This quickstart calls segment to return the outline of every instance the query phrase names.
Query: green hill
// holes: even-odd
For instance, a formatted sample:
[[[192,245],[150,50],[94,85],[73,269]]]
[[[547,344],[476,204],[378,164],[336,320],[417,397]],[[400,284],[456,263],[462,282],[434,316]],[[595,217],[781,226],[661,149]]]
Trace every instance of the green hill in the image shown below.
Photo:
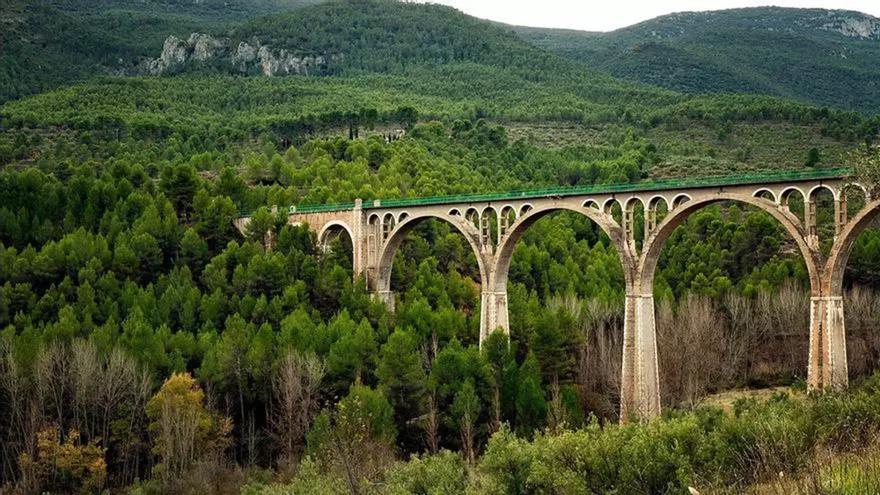
[[[857,12],[813,9],[789,9],[772,7],[675,14],[661,17],[609,33],[599,33],[515,27],[520,36],[538,46],[618,77],[691,93],[716,92],[743,92],[776,95],[813,103],[875,113],[880,110],[880,20]]]
[[[548,119],[555,120],[602,121],[626,119],[649,113],[643,110],[682,102],[682,96],[663,89],[621,81],[529,45],[507,30],[473,18],[447,7],[378,0],[362,0],[350,2],[329,2],[290,13],[260,17],[225,31],[214,29],[213,39],[237,48],[257,38],[263,48],[279,56],[317,55],[338,60],[328,73],[334,78],[228,78],[230,74],[242,74],[219,59],[179,66],[178,77],[146,78],[103,78],[5,106],[2,114],[14,125],[66,124],[90,128],[98,122],[124,122],[149,116],[149,109],[157,105],[163,125],[173,128],[194,118],[200,123],[184,124],[194,129],[216,122],[223,126],[235,125],[227,112],[240,114],[266,128],[278,114],[298,117],[350,112],[369,106],[381,112],[401,106],[414,106],[423,116],[448,117],[484,116],[522,120]],[[135,97],[130,110],[124,103]]]
[[[527,43],[509,29],[468,16],[453,8],[434,4],[405,3],[392,0],[334,0],[291,12],[266,15],[228,26],[209,26],[198,34],[211,44],[211,51],[197,60],[188,60],[195,50],[193,45],[170,39],[162,51],[153,53],[154,57],[177,58],[174,69],[160,73],[193,72],[208,68],[208,72],[265,73],[267,65],[284,63],[294,58],[322,57],[328,62],[322,70],[308,73],[332,74],[374,72],[385,73],[406,71],[411,68],[469,62],[487,66],[531,71],[533,79],[555,74],[581,79],[585,76],[611,84],[612,78]],[[256,70],[244,70],[234,61],[244,59],[261,61]],[[174,51],[178,49],[187,52],[181,55]]]
[[[219,19],[245,19],[263,14],[286,11],[317,3],[322,0],[140,0],[136,1],[126,0],[42,0],[48,5],[66,12],[82,14],[112,11],[133,11],[158,15],[165,15],[169,14],[187,16],[208,21],[215,21]]]
[[[378,0],[333,1],[287,13],[264,16],[213,31],[216,40],[238,47],[257,38],[274,57],[336,56],[325,76],[243,77],[222,60],[182,65],[173,77],[102,77],[0,106],[0,124],[13,129],[72,129],[140,139],[197,138],[204,143],[233,142],[265,137],[282,146],[308,136],[378,126],[405,126],[413,120],[489,119],[516,128],[516,135],[534,143],[557,146],[588,145],[618,148],[629,139],[645,139],[659,151],[650,174],[663,175],[802,165],[810,148],[818,148],[826,163],[831,163],[857,143],[874,138],[878,122],[853,113],[834,111],[772,97],[739,95],[688,95],[612,77],[528,44],[505,28],[467,16],[449,7]],[[15,149],[6,152],[7,158],[23,154]]]
[[[155,56],[162,48],[164,40],[171,34],[182,35],[201,30],[223,31],[233,22],[265,14],[298,8],[316,1],[310,0],[223,0],[192,1],[188,0],[141,1],[105,0],[92,1],[78,0],[8,0],[0,10],[0,44],[3,48],[0,58],[0,102],[40,92],[97,74],[112,74],[125,70],[140,59]]]
[[[439,65],[456,62],[471,62],[502,67],[537,65],[539,69],[556,62],[554,57],[525,43],[510,31],[466,15],[453,8],[431,4],[405,4],[389,0],[354,0],[350,1],[333,1],[295,12],[252,19],[235,28],[230,35],[234,44],[257,36],[264,44],[308,54],[343,54],[345,68],[381,72],[386,72],[403,69],[415,65]]]

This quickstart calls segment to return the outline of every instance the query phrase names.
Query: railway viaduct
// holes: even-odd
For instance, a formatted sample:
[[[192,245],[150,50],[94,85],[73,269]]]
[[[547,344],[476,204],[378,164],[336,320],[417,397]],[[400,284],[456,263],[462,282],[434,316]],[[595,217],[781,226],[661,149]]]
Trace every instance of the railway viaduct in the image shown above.
[[[360,201],[343,204],[290,207],[288,213],[291,224],[307,224],[325,250],[334,237],[346,233],[352,240],[355,277],[364,276],[369,287],[393,310],[395,297],[390,284],[393,257],[408,233],[422,221],[436,219],[447,222],[468,241],[477,259],[481,281],[480,342],[495,330],[509,332],[507,285],[511,257],[520,238],[540,218],[563,209],[581,214],[598,224],[616,248],[623,268],[626,288],[623,361],[621,392],[621,417],[651,417],[660,414],[660,400],[653,283],[661,249],[673,230],[694,212],[716,202],[734,202],[749,205],[768,213],[786,230],[796,244],[806,264],[811,287],[808,388],[812,391],[846,388],[848,381],[843,296],[843,272],[856,237],[880,214],[880,198],[872,197],[864,186],[852,180],[847,169],[821,169],[812,171],[676,180],[657,180],[637,183],[411,199]],[[817,223],[817,195],[834,198],[834,238],[820,239]],[[236,220],[236,227],[244,232],[250,216],[244,215]]]

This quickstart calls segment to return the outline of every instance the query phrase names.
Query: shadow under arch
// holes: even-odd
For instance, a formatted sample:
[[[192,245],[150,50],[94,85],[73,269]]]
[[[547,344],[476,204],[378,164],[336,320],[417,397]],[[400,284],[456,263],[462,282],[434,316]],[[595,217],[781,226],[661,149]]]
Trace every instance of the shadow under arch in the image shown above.
[[[477,261],[481,279],[481,283],[485,284],[488,280],[487,267],[478,242],[479,234],[476,229],[462,216],[454,216],[446,214],[426,213],[409,216],[396,225],[383,245],[379,256],[377,277],[375,289],[380,293],[391,293],[391,271],[394,257],[407,235],[411,231],[424,221],[433,220],[440,220],[450,225],[465,238],[470,246]]]
[[[562,211],[571,211],[583,215],[597,225],[611,240],[618,254],[623,270],[626,287],[630,287],[633,281],[632,272],[626,268],[633,265],[630,253],[624,248],[625,242],[623,229],[611,220],[609,216],[593,208],[571,205],[554,205],[552,206],[532,208],[515,222],[502,240],[498,248],[492,274],[493,278],[490,282],[493,290],[499,292],[506,292],[510,265],[514,250],[519,241],[532,225],[545,216]]]
[[[776,204],[766,199],[743,194],[721,192],[708,198],[691,199],[669,212],[666,218],[660,223],[646,242],[647,247],[642,255],[638,269],[639,279],[637,288],[640,294],[649,295],[653,294],[653,282],[661,251],[672,232],[696,211],[713,204],[726,201],[737,202],[753,206],[769,214],[779,222],[798,246],[807,269],[810,280],[811,292],[816,296],[821,289],[819,270],[822,265],[819,254],[807,244],[806,235],[796,216],[788,211],[778,208]]]

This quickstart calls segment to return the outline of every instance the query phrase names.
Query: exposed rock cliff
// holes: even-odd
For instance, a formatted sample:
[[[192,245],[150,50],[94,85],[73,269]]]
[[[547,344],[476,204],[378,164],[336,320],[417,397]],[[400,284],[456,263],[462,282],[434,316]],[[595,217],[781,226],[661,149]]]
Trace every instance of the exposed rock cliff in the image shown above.
[[[267,76],[305,74],[320,74],[328,72],[332,63],[340,61],[343,55],[335,54],[328,57],[317,55],[300,55],[294,50],[284,48],[276,49],[262,44],[258,38],[240,42],[233,49],[233,42],[228,39],[219,39],[203,33],[192,33],[187,41],[171,35],[166,39],[160,56],[143,64],[140,72],[157,75],[180,72],[196,64],[210,64],[219,68],[225,67],[236,73],[251,74],[257,73]]]
[[[821,22],[818,27],[823,30],[836,32],[848,37],[854,38],[880,40],[880,19],[875,18],[855,12],[849,13],[829,12],[824,19],[815,19]]]

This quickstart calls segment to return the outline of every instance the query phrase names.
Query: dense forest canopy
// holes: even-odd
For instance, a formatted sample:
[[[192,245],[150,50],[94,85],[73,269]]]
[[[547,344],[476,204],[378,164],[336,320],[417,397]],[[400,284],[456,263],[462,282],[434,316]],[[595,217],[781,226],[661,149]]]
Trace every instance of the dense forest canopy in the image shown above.
[[[190,16],[208,21],[227,18],[236,19],[245,19],[257,15],[292,10],[319,3],[320,0],[167,0],[141,0],[135,3],[127,0],[43,0],[46,4],[67,12],[86,12],[133,11],[162,14],[174,14]]]
[[[759,94],[687,94],[615,78],[525,43],[508,30],[445,7],[376,0],[313,2],[55,1],[32,5],[19,1],[3,14],[13,28],[0,35],[9,48],[0,64],[0,164],[0,489],[21,492],[229,493],[245,486],[244,493],[390,493],[681,492],[693,484],[738,489],[813,465],[817,445],[835,455],[852,451],[880,425],[876,376],[852,394],[809,399],[779,395],[767,403],[742,400],[734,407],[690,410],[714,393],[744,387],[803,386],[808,354],[809,282],[793,238],[770,215],[744,205],[723,202],[697,211],[673,232],[663,251],[654,285],[662,395],[668,416],[649,425],[617,426],[623,331],[624,274],[616,251],[600,228],[573,212],[550,215],[531,226],[514,252],[508,289],[511,333],[479,344],[481,274],[468,243],[453,227],[426,220],[407,236],[393,262],[394,312],[370,293],[363,279],[353,277],[351,239],[341,236],[325,251],[307,227],[288,224],[287,205],[639,181],[643,179],[877,163],[878,116]],[[158,55],[165,36],[203,32],[238,43],[252,39],[305,54],[345,54],[327,75],[272,77],[238,74],[209,63],[161,76],[127,76],[108,69]],[[880,353],[880,233],[870,229],[857,239],[846,273],[846,323],[850,375],[856,380],[875,371]],[[824,243],[834,236],[834,201],[825,195],[817,205],[818,234]],[[250,226],[240,233],[232,222],[244,211],[254,212]],[[792,200],[792,212],[803,215],[803,201]]]

